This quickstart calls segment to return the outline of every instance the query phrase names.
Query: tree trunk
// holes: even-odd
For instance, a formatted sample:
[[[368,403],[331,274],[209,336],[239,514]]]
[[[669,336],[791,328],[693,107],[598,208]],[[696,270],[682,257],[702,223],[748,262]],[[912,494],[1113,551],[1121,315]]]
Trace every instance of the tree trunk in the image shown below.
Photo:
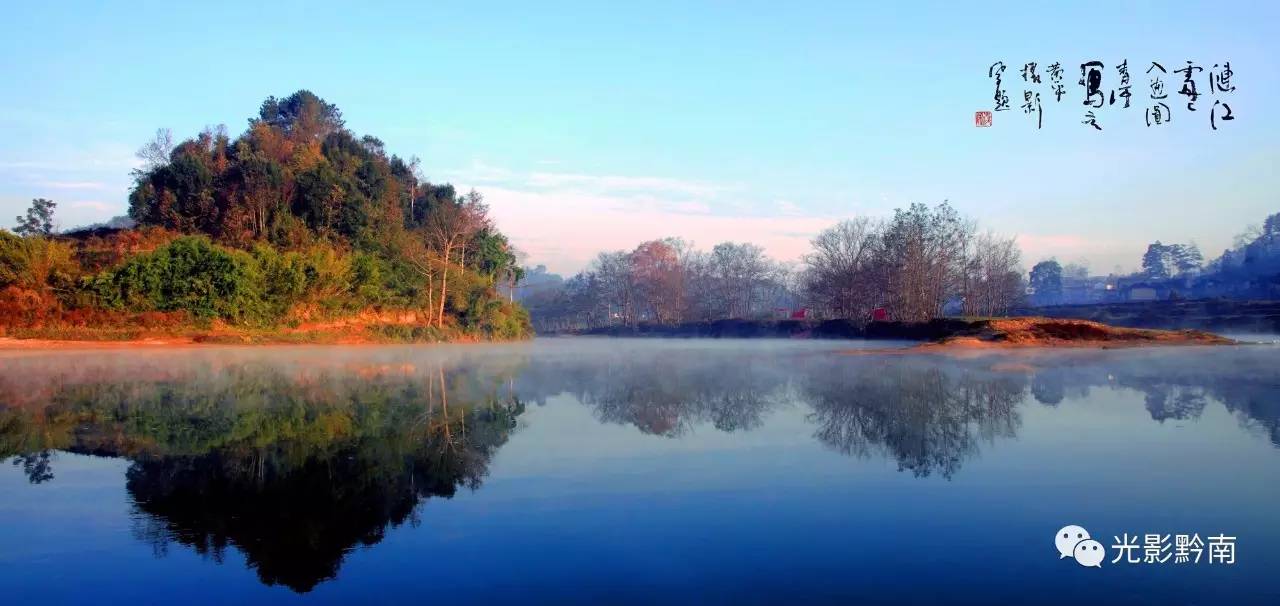
[[[437,326],[442,328],[444,319],[445,303],[447,296],[447,282],[450,247],[446,246],[444,252],[444,256],[442,268],[441,287],[441,292],[438,307],[437,322]]]

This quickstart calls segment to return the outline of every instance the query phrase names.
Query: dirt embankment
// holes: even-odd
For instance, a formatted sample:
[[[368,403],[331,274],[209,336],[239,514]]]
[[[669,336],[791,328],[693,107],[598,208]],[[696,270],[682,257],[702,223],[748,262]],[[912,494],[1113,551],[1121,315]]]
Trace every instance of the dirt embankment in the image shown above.
[[[427,317],[411,311],[385,312],[368,311],[344,317],[301,322],[294,326],[258,329],[231,326],[217,320],[202,328],[187,324],[172,324],[120,326],[55,326],[13,329],[0,326],[0,350],[81,349],[114,349],[222,345],[286,345],[309,344],[346,345],[417,343],[466,343],[487,340],[483,336],[462,329],[451,322],[442,327],[431,325]]]
[[[1040,317],[1016,317],[966,321],[951,334],[921,346],[925,348],[1000,348],[1023,347],[1085,347],[1102,348],[1169,345],[1228,345],[1236,342],[1207,332],[1191,330],[1167,330],[1122,328],[1086,320],[1057,319]]]

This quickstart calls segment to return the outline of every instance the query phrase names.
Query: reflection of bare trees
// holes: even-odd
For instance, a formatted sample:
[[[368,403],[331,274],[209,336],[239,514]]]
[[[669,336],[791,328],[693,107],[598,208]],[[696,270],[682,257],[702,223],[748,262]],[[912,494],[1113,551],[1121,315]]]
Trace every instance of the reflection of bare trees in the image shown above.
[[[882,453],[896,460],[900,469],[907,469],[917,476],[927,476],[936,472],[951,478],[966,458],[977,452],[979,441],[1013,436],[1021,422],[1015,408],[1025,393],[1025,382],[1009,376],[973,377],[939,365],[918,365],[897,360],[892,362],[861,365],[836,372],[824,369],[809,373],[799,384],[800,396],[814,409],[809,418],[818,426],[814,436],[843,454],[862,457]]]
[[[729,432],[751,430],[761,425],[765,413],[780,402],[786,375],[778,366],[778,359],[770,357],[675,356],[669,357],[616,358],[593,364],[594,372],[578,374],[582,381],[570,387],[578,399],[592,408],[602,422],[633,425],[644,433],[669,436],[681,435],[694,425],[709,423],[720,430]]]
[[[750,430],[760,425],[771,409],[791,402],[812,407],[817,439],[848,455],[890,457],[917,475],[953,475],[982,442],[1015,435],[1021,421],[1016,407],[1025,396],[1048,406],[1087,397],[1093,388],[1140,390],[1153,420],[1197,418],[1209,402],[1218,401],[1237,414],[1245,425],[1259,428],[1280,446],[1280,371],[1256,350],[1216,350],[1209,359],[1203,350],[1064,352],[1026,359],[1026,365],[1013,365],[1004,357],[957,360],[922,356],[835,358],[819,356],[793,358],[756,349],[741,351],[640,351],[623,354],[531,361],[519,377],[516,390],[538,402],[555,393],[571,392],[603,422],[631,425],[646,433],[678,437],[696,425],[708,424],[725,431]]]

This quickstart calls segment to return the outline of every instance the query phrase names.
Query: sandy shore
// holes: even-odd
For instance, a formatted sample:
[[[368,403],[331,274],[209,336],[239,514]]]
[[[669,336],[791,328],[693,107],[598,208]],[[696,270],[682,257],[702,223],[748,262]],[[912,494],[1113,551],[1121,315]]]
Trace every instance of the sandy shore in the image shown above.
[[[959,355],[989,350],[1074,348],[1079,349],[1105,349],[1170,346],[1208,346],[1235,345],[1236,341],[1202,331],[1141,329],[1115,327],[1093,321],[1056,319],[1036,317],[1015,317],[971,321],[951,335],[907,348],[895,348],[851,350],[845,353],[861,355],[872,353],[942,353]]]

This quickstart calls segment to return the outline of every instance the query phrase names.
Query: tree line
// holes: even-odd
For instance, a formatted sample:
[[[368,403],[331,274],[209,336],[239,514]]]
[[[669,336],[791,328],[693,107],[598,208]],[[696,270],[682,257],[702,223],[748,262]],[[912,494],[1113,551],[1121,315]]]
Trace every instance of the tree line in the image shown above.
[[[1124,298],[1123,284],[1169,288],[1167,296],[1202,298],[1271,299],[1280,296],[1280,213],[1273,213],[1261,223],[1247,226],[1244,231],[1236,236],[1233,246],[1214,259],[1207,261],[1196,242],[1167,243],[1157,240],[1149,244],[1140,260],[1140,270],[1124,275],[1119,270],[1104,278],[1112,288],[1110,297]],[[1098,301],[1106,297],[1082,300],[1080,295],[1068,296],[1063,286],[1072,281],[1076,284],[1099,283],[1104,277],[1091,278],[1087,267],[1078,263],[1062,265],[1055,259],[1045,259],[1035,264],[1030,271],[1029,282],[1032,292],[1031,303],[1041,305]]]
[[[550,287],[538,287],[522,299],[541,330],[559,330],[596,327],[614,324],[634,325],[640,322],[675,323],[733,317],[753,317],[767,312],[790,295],[790,269],[766,256],[760,246],[747,243],[723,242],[706,251],[694,249],[689,243],[675,237],[641,243],[631,251],[621,250],[600,253],[583,272]]]
[[[339,108],[304,89],[282,99],[267,98],[242,135],[230,138],[225,127],[210,128],[177,144],[164,128],[137,153],[144,164],[134,171],[128,210],[134,229],[97,229],[62,235],[53,234],[52,202],[38,198],[13,235],[0,235],[0,312],[38,322],[43,311],[105,310],[124,313],[181,312],[193,317],[268,326],[377,309],[412,309],[431,327],[477,330],[508,337],[525,334],[529,327],[525,311],[499,297],[497,288],[520,280],[515,249],[491,221],[481,193],[458,193],[451,184],[427,181],[417,159],[388,154],[381,139],[347,130]],[[100,267],[94,260],[106,256],[115,262]]]
[[[837,318],[865,322],[877,317],[916,322],[938,317],[950,310],[968,315],[1002,315],[1019,303],[1025,288],[1015,240],[980,232],[975,224],[945,202],[932,207],[920,204],[897,210],[887,221],[861,217],[843,221],[821,232],[811,241],[812,249],[797,267],[768,258],[757,244],[724,242],[707,251],[697,250],[682,240],[671,238],[640,243],[634,250],[600,253],[584,271],[560,283],[535,288],[523,298],[539,330],[564,330],[646,322],[666,324],[727,319],[762,319],[806,307],[806,317]]]

